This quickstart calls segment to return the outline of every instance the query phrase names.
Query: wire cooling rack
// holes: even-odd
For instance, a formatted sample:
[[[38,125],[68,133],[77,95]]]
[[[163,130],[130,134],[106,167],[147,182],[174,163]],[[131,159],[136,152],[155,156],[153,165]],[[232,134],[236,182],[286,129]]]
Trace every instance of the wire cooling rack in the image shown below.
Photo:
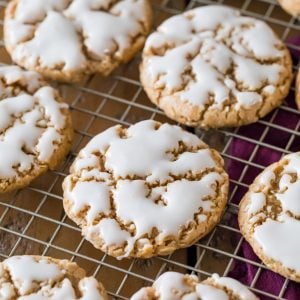
[[[127,299],[140,287],[151,284],[160,274],[168,270],[175,270],[181,272],[193,272],[203,279],[215,272],[224,275],[235,276],[248,285],[256,294],[264,299],[300,299],[295,297],[291,298],[288,293],[293,283],[280,277],[276,277],[276,287],[269,288],[265,278],[273,278],[274,274],[266,269],[254,256],[247,256],[247,246],[237,227],[237,204],[253,179],[265,166],[278,159],[284,154],[300,150],[299,114],[294,105],[294,87],[285,103],[266,117],[253,125],[229,130],[207,131],[195,130],[198,135],[221,152],[231,177],[231,191],[228,205],[221,222],[208,236],[189,248],[177,251],[172,255],[145,260],[126,260],[118,261],[93,248],[89,243],[82,238],[78,227],[67,218],[62,207],[62,193],[61,184],[68,171],[70,164],[80,149],[96,134],[109,127],[119,123],[127,125],[149,118],[164,122],[171,122],[163,113],[152,105],[144,93],[138,79],[138,65],[141,59],[139,54],[133,61],[117,70],[114,75],[104,79],[96,75],[91,77],[80,85],[58,85],[72,110],[75,129],[75,139],[71,153],[56,171],[45,174],[28,187],[13,193],[0,196],[0,260],[12,255],[29,254],[47,255],[59,258],[65,258],[75,261],[87,271],[89,275],[93,275],[103,282],[110,295],[117,299]],[[178,0],[152,0],[155,14],[154,27],[170,16],[201,5],[218,3],[235,7],[241,10],[243,14],[265,20],[287,44],[294,56],[294,74],[299,67],[298,61],[300,50],[293,41],[299,36],[300,22],[284,13],[275,0],[221,0],[217,1],[201,0],[184,1]],[[10,58],[4,50],[1,32],[0,39],[0,63],[10,63]],[[6,2],[0,0],[0,19],[2,20]]]

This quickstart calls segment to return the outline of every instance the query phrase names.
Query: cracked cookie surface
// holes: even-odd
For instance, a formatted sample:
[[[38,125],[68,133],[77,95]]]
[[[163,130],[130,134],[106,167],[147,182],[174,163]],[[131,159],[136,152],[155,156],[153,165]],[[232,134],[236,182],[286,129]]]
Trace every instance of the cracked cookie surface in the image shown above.
[[[300,0],[278,0],[278,1],[281,6],[285,11],[293,16],[298,17],[300,17]]]
[[[220,277],[216,274],[200,283],[197,276],[193,275],[183,274],[175,272],[165,272],[156,280],[151,287],[146,287],[141,289],[132,296],[130,300],[165,300],[169,299],[180,300],[186,299],[223,300],[258,300],[258,298],[245,286],[236,280],[228,277]]]
[[[64,81],[77,81],[86,75],[94,73],[109,74],[120,64],[129,61],[142,47],[146,37],[150,30],[152,15],[149,0],[47,0],[38,2],[29,0],[13,0],[8,4],[5,15],[4,28],[4,34],[5,46],[15,62],[26,69],[37,71],[52,79]]]
[[[160,25],[156,31],[148,37],[144,48],[141,66],[141,81],[146,92],[151,101],[163,110],[172,119],[189,126],[214,127],[237,126],[255,122],[280,104],[288,93],[292,77],[291,57],[286,47],[276,36],[266,23],[252,18],[241,16],[239,11],[223,6],[205,6],[188,11],[182,14],[170,18]]]
[[[83,235],[97,248],[117,258],[132,257],[140,257],[145,258],[157,255],[166,255],[180,248],[189,246],[209,232],[219,221],[227,201],[228,185],[228,177],[223,168],[223,160],[215,150],[210,149],[195,135],[187,132],[179,127],[147,120],[131,126],[127,129],[119,125],[112,127],[101,133],[90,141],[86,147],[81,150],[70,170],[70,174],[64,181],[64,207],[69,217],[82,228]]]
[[[56,300],[107,300],[107,295],[102,284],[93,277],[86,277],[84,270],[79,267],[76,263],[65,260],[60,260],[49,257],[33,256],[23,255],[25,256],[14,256],[7,259],[0,263],[0,299],[5,300],[45,300],[49,299]]]
[[[299,200],[300,184],[300,152],[284,156],[279,162],[273,164],[267,168],[258,176],[241,202],[239,212],[239,224],[242,233],[260,259],[273,271],[293,280],[300,282],[300,259],[298,254],[300,251],[300,240],[297,238],[300,233],[300,204]]]
[[[0,66],[0,193],[7,192],[25,186],[38,176],[49,169],[53,169],[61,162],[68,152],[70,148],[73,134],[71,116],[67,104],[63,103],[57,91],[46,84],[37,72],[25,71],[16,66]]]

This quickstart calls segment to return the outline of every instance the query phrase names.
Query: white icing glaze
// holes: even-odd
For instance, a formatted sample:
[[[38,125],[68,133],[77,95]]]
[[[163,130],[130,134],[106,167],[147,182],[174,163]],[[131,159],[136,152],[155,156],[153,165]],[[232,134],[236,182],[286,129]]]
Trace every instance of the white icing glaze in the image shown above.
[[[40,64],[41,67],[53,68],[62,65],[63,69],[68,70],[85,67],[85,58],[81,48],[81,42],[74,27],[66,18],[59,13],[54,11],[49,11],[44,21],[40,24],[35,32],[34,38],[24,43],[19,43],[11,54],[14,61],[24,61],[26,68],[33,67]]]
[[[17,170],[21,172],[30,170],[34,163],[36,158],[43,163],[48,163],[57,146],[62,141],[62,135],[58,132],[65,127],[65,117],[61,110],[68,107],[66,104],[60,103],[55,100],[55,92],[53,88],[45,86],[41,86],[40,78],[36,73],[24,71],[17,67],[0,67],[0,78],[3,78],[6,82],[6,86],[0,88],[0,95],[6,91],[9,87],[7,84],[19,83],[23,86],[27,86],[29,91],[35,91],[33,96],[21,91],[19,95],[0,100],[0,153],[5,159],[1,161],[0,168],[0,178],[11,178],[17,175]]]
[[[130,254],[137,240],[149,233],[155,227],[160,231],[155,240],[159,242],[171,235],[176,237],[181,229],[194,219],[195,213],[199,213],[199,222],[206,221],[206,216],[202,213],[211,211],[215,207],[211,200],[215,197],[215,185],[224,179],[217,173],[212,171],[198,180],[176,179],[172,177],[201,174],[204,170],[214,168],[216,164],[208,149],[196,149],[204,146],[203,142],[196,136],[184,131],[179,127],[163,124],[157,130],[155,121],[148,120],[136,124],[127,129],[126,137],[119,137],[120,127],[118,126],[109,129],[95,137],[80,153],[72,167],[72,171],[79,180],[72,181],[72,174],[65,179],[64,186],[64,198],[71,202],[71,213],[77,213],[84,207],[89,207],[86,218],[87,226],[83,228],[84,235],[91,241],[95,235],[99,235],[106,245],[126,245],[126,255]],[[116,214],[123,224],[132,224],[135,233],[132,237],[128,231],[122,230],[116,221],[108,217],[110,210],[110,193],[113,200]],[[193,152],[186,151],[174,156],[171,152],[178,149],[178,145],[182,142],[193,149]],[[100,162],[99,155],[103,155],[105,170],[110,170],[106,177]],[[101,214],[105,217],[97,225],[93,222],[96,216]],[[146,239],[141,242],[144,247],[148,247],[150,242]],[[150,189],[148,184],[163,184]],[[96,175],[97,181],[90,178],[91,175]],[[82,182],[83,178],[89,178],[88,182]],[[93,172],[94,168],[103,172]],[[147,211],[147,214],[141,214],[140,211]],[[117,182],[113,185],[113,176]]]
[[[87,219],[88,223],[92,223],[95,218],[100,211],[108,214],[110,210],[109,195],[109,187],[105,183],[92,181],[88,181],[86,182],[82,182],[76,185],[72,191],[67,191],[66,195],[65,195],[68,199],[74,203],[71,210],[73,213],[77,213],[84,208],[86,204],[90,205],[87,215]],[[98,201],[89,202],[87,198],[97,199]]]
[[[197,284],[196,289],[196,293],[199,298],[196,299],[207,300],[229,300],[229,298],[227,294],[222,290],[209,285],[203,284]]]
[[[212,277],[213,281],[217,283],[217,284],[227,288],[230,290],[240,298],[238,299],[245,300],[258,300],[258,298],[245,286],[236,280],[228,277],[220,277],[219,275],[215,274],[213,274]]]
[[[300,241],[297,237],[300,232],[300,222],[286,215],[282,215],[278,221],[267,219],[262,225],[255,227],[254,237],[257,242],[261,245],[263,253],[267,256],[273,259],[282,263],[286,267],[296,271],[298,274],[300,271],[300,259],[299,255],[300,247]]]
[[[168,235],[172,234],[176,235],[181,226],[186,225],[188,221],[193,219],[194,214],[202,207],[205,212],[211,211],[212,201],[202,201],[207,196],[216,196],[211,186],[216,182],[222,178],[216,173],[210,173],[199,181],[188,181],[186,180],[176,181],[167,185],[167,191],[162,196],[167,206],[162,206],[154,204],[150,199],[147,199],[145,194],[146,190],[143,181],[119,181],[114,192],[117,214],[126,222],[134,221],[137,233],[136,237],[142,236],[146,232],[150,232],[151,228],[155,227],[161,229],[161,234],[156,238],[159,240]],[[132,196],[125,202],[124,200],[129,193]],[[147,211],[146,215],[140,214],[139,211]],[[182,199],[185,199],[183,203]]]
[[[101,220],[98,224],[91,227],[85,229],[84,233],[87,237],[87,239],[91,239],[92,238],[92,234],[98,233],[102,238],[108,245],[115,245],[120,246],[125,242],[130,243],[131,248],[132,247],[131,238],[130,234],[126,231],[121,229],[121,228],[117,222],[117,221],[113,219],[106,218]]]
[[[63,276],[62,272],[56,264],[50,263],[45,259],[37,261],[31,256],[17,256],[6,259],[3,263],[6,269],[8,269],[14,285],[18,288],[20,295],[24,295],[30,292],[35,285],[34,281],[35,282],[52,282],[58,280]]]
[[[263,64],[255,60],[276,59],[282,56],[283,52],[276,47],[282,43],[265,23],[252,18],[242,17],[237,10],[221,6],[204,6],[170,18],[160,25],[157,31],[148,37],[144,51],[143,68],[153,82],[155,88],[164,88],[167,95],[175,94],[183,101],[187,101],[194,105],[202,107],[211,99],[210,95],[214,96],[213,108],[220,108],[229,97],[231,92],[235,97],[237,110],[241,107],[249,108],[262,102],[262,96],[255,90],[266,87],[265,93],[269,94],[275,92],[275,87],[279,80],[284,67],[277,63]],[[171,46],[163,55],[154,55],[155,51],[166,45]],[[232,75],[226,75],[233,65],[235,67]],[[243,92],[236,88],[236,83],[243,87]],[[193,76],[187,75],[187,69],[192,72]]]
[[[23,61],[27,68],[34,67],[39,63],[42,67],[49,68],[60,67],[64,70],[85,69],[88,58],[99,60],[105,56],[114,55],[121,58],[124,52],[131,47],[132,39],[145,31],[140,23],[146,19],[146,0],[125,0],[121,1],[105,0],[46,0],[36,5],[27,0],[20,0],[18,4],[14,16],[6,19],[5,30],[7,43],[13,48],[12,55],[13,59],[18,62]],[[87,50],[89,58],[83,52],[82,43]]]
[[[247,208],[247,212],[249,216],[255,214],[261,210],[266,204],[266,197],[264,193],[256,193],[252,192],[250,195],[250,202]]]

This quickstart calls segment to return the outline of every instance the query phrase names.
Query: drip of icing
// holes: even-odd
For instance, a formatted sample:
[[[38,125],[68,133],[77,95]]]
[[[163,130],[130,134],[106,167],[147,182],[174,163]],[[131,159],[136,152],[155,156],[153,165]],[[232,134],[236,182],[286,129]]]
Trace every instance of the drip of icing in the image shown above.
[[[281,215],[278,221],[267,219],[264,223],[259,226],[255,227],[254,238],[262,248],[263,253],[268,257],[280,262],[286,267],[294,270],[299,273],[300,271],[300,259],[299,255],[300,249],[300,241],[297,237],[300,232],[300,222],[286,215]]]

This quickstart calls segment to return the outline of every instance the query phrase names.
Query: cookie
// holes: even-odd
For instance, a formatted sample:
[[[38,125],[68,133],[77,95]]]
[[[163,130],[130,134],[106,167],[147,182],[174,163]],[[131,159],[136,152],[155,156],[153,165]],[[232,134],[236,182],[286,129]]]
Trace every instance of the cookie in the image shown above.
[[[296,104],[299,110],[300,110],[300,69],[299,69],[297,74],[296,81],[296,89],[295,93],[296,99]]]
[[[54,169],[64,158],[69,151],[71,144],[73,134],[71,116],[67,104],[63,103],[61,98],[56,90],[46,84],[37,72],[25,71],[16,66],[0,66],[0,193],[6,192],[26,186],[35,178],[49,169]]]
[[[281,6],[285,11],[293,16],[298,17],[300,16],[300,0],[278,0],[278,1]]]
[[[132,257],[148,258],[157,255],[166,255],[180,248],[189,246],[208,233],[219,221],[227,201],[228,185],[228,177],[223,168],[223,160],[215,150],[210,149],[195,135],[187,132],[179,127],[160,123],[151,120],[147,120],[135,124],[126,129],[119,125],[110,128],[93,138],[86,147],[81,150],[70,170],[71,174],[63,182],[64,196],[63,206],[68,216],[81,227],[84,237],[88,240],[97,248],[117,258]]]
[[[299,200],[300,184],[300,152],[284,156],[279,162],[271,165],[262,172],[255,180],[242,200],[240,205],[239,214],[239,223],[241,231],[245,238],[250,244],[257,255],[271,270],[295,281],[300,282],[300,258],[298,254],[300,251],[300,243],[298,237],[300,233],[300,204]]]
[[[166,272],[159,277],[153,284],[151,287],[142,288],[130,298],[133,300],[162,300],[173,299],[179,300],[184,299],[223,300],[258,300],[258,298],[245,286],[236,280],[228,277],[220,277],[216,274],[202,282],[199,282],[198,277],[194,275],[183,274],[175,272]]]
[[[5,300],[23,300],[28,299],[45,300],[49,299],[62,300],[73,300],[78,299],[85,300],[108,300],[106,292],[102,284],[93,277],[86,277],[85,271],[79,267],[76,263],[65,260],[54,259],[50,257],[32,256],[23,255],[11,257],[0,263],[0,299]]]
[[[146,42],[140,67],[142,84],[150,100],[159,107],[172,119],[189,126],[212,127],[238,126],[248,124],[256,121],[281,104],[288,92],[292,78],[292,64],[290,55],[286,47],[266,24],[262,21],[240,15],[239,11],[223,6],[213,6],[197,8],[172,17],[167,20],[158,27],[157,31],[150,35]]]
[[[119,65],[128,61],[143,47],[146,37],[150,30],[152,16],[150,2],[146,0],[52,0],[42,1],[38,4],[29,0],[13,0],[7,6],[4,23],[4,35],[5,45],[14,62],[27,69],[36,71],[51,79],[70,82],[80,80],[86,75],[97,73],[108,75]]]

